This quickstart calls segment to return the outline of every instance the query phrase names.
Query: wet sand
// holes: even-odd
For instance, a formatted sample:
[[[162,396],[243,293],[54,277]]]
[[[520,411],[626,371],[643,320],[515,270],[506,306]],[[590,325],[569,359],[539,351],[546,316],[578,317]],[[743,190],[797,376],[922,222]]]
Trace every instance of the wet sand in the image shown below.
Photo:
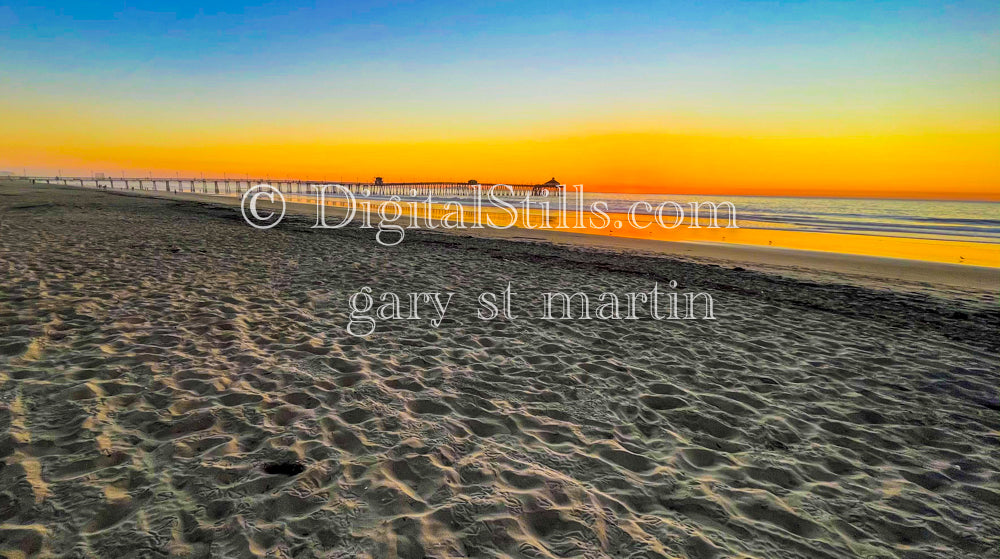
[[[291,215],[277,228],[263,233],[244,224],[237,208],[212,203],[0,182],[0,553],[12,556],[109,557],[896,557],[995,557],[1000,546],[999,310],[988,285],[861,278],[865,274],[792,268],[785,274],[724,259],[631,252],[600,247],[411,231],[398,247],[377,246],[368,230],[313,231],[309,217]],[[672,280],[683,290],[712,293],[717,321],[657,321],[479,321],[476,295],[512,283],[529,315],[540,291],[634,292]],[[455,291],[446,320],[435,330],[425,320],[382,323],[369,339],[347,336],[348,297],[364,284],[377,292]]]

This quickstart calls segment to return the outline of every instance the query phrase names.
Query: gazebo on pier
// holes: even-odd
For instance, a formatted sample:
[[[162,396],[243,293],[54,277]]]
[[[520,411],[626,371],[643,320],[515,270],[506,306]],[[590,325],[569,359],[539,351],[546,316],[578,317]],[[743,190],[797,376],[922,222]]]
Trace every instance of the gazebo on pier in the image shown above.
[[[537,196],[542,195],[543,192],[550,190],[554,190],[561,191],[564,187],[562,184],[553,177],[553,178],[546,182],[540,185],[536,185],[532,190],[532,196]]]

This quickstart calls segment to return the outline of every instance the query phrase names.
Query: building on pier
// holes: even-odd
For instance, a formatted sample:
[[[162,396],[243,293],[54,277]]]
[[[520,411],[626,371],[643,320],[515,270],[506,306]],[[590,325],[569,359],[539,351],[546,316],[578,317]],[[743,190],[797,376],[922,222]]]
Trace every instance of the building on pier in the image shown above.
[[[549,190],[555,190],[560,191],[563,187],[563,185],[553,177],[548,181],[540,185],[536,185],[532,190],[532,196],[540,196],[545,192]]]

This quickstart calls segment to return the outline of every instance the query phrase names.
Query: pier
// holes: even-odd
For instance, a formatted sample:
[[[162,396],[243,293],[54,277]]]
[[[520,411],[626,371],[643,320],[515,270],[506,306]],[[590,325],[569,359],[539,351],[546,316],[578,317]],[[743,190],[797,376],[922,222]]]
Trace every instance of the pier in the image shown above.
[[[268,184],[283,193],[308,195],[317,193],[317,187],[324,185],[342,185],[356,195],[381,196],[408,196],[425,197],[429,195],[441,197],[458,196],[474,196],[477,189],[482,189],[484,196],[494,184],[511,187],[497,189],[495,195],[501,197],[522,198],[527,195],[540,196],[549,191],[556,195],[565,187],[553,178],[545,183],[533,184],[483,183],[473,180],[462,182],[384,182],[380,176],[371,182],[350,182],[257,178],[229,179],[208,178],[124,177],[118,178],[95,176],[87,177],[40,176],[11,176],[5,178],[27,180],[34,184],[52,184],[127,191],[131,190],[224,195],[240,194],[259,184]]]

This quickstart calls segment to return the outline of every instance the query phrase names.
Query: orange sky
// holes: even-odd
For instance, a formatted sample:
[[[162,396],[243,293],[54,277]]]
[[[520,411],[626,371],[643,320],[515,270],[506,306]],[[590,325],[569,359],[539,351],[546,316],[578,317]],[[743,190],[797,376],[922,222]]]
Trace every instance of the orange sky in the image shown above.
[[[884,3],[719,4],[622,2],[555,5],[522,1],[477,5],[463,3],[283,4],[221,3],[211,9],[194,2],[114,6],[74,1],[57,8],[0,6],[0,172],[75,175],[241,176],[335,180],[462,181],[537,183],[553,178],[591,190],[668,193],[1000,199],[1000,39],[997,2],[910,3],[892,0]]]
[[[1000,199],[1000,134],[988,133],[816,137],[744,136],[714,134],[612,133],[571,136],[393,142],[364,141],[345,143],[334,138],[297,142],[289,138],[246,137],[247,142],[199,141],[198,136],[160,134],[154,127],[141,136],[130,134],[125,142],[113,131],[96,133],[69,128],[65,132],[42,130],[19,137],[3,136],[3,164],[67,175],[98,171],[113,174],[175,176],[215,176],[290,177],[335,180],[369,180],[377,174],[389,181],[446,180],[465,181],[543,182],[553,176],[569,184],[583,183],[588,191],[617,191],[728,194]]]

